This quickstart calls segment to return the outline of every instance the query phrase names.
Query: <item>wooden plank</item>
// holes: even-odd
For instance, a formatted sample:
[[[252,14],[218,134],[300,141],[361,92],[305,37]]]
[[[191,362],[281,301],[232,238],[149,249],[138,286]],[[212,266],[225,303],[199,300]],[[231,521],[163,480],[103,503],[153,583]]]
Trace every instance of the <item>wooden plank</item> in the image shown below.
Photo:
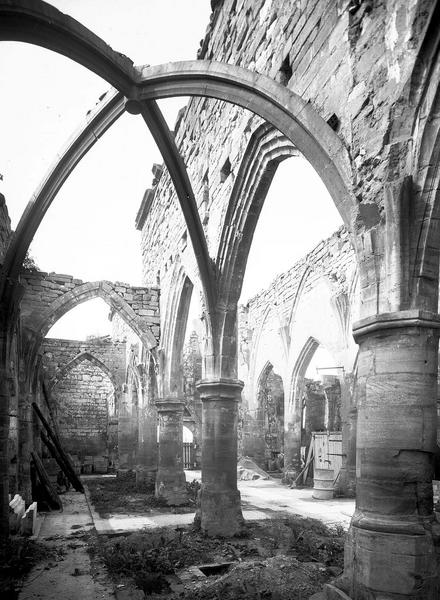
[[[314,432],[314,438],[315,442],[314,444],[315,468],[325,470],[331,470],[332,468],[330,459],[328,455],[328,439],[329,437],[328,432]]]
[[[329,437],[329,442],[328,457],[336,478],[338,477],[340,469],[342,468],[342,435],[340,434],[332,433]]]
[[[304,467],[296,478],[292,483],[290,486],[291,488],[296,487],[296,484],[298,480],[299,480],[306,470],[307,469],[308,470],[310,464],[313,459],[313,445],[312,447],[312,453],[308,461]]]
[[[46,430],[48,436],[56,448],[64,466],[63,470],[76,491],[84,493],[84,489],[80,480],[76,474],[73,466],[69,458],[64,451],[57,437],[41,412],[35,402],[32,404],[33,408],[40,420]]]
[[[62,504],[60,499],[48,476],[43,464],[40,458],[37,453],[32,451],[31,454],[38,476],[50,503],[52,507],[57,508],[62,510]]]
[[[53,458],[55,459],[58,465],[69,481],[70,481],[69,472],[66,468],[65,464],[56,447],[47,436],[43,429],[40,432],[40,436],[44,444],[45,444]]]
[[[314,452],[313,454],[314,441],[312,436],[309,446],[306,463],[306,467],[303,474],[303,484],[305,484],[307,479],[309,468],[310,465],[313,458]]]

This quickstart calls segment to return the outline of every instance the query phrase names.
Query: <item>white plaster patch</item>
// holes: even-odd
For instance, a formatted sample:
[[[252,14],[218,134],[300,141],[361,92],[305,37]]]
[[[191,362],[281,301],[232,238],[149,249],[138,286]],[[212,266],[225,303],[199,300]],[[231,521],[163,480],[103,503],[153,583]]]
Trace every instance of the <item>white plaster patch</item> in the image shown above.
[[[399,36],[396,23],[397,17],[397,13],[393,12],[389,25],[385,32],[385,44],[389,52],[388,55],[388,75],[390,80],[394,80],[398,83],[400,80],[400,68],[397,59],[391,62],[390,61],[391,57],[395,56],[394,52]]]
[[[266,0],[261,8],[259,12],[259,22],[261,26],[266,20],[267,16],[272,5],[272,0]]]

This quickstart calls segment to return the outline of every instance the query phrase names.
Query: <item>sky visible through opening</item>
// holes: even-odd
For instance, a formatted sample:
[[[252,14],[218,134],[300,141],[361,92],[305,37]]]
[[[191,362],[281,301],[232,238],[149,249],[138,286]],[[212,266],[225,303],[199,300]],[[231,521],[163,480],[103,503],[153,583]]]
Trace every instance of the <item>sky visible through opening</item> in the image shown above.
[[[163,161],[141,117],[125,114],[111,128],[77,166],[56,197],[33,241],[30,253],[41,270],[69,274],[86,281],[105,279],[143,285],[139,233],[133,225],[144,192],[152,183],[152,165]],[[34,191],[66,142],[109,86],[106,82],[67,58],[29,44],[0,42],[0,88],[9,91],[0,98],[0,129],[2,133],[0,152],[0,191],[4,193],[14,229]],[[332,234],[343,223],[323,184],[311,166],[301,157],[293,157],[281,163],[275,176],[257,226],[248,262],[241,301],[245,302],[259,291],[268,286],[276,275],[286,270],[324,238]],[[209,22],[210,0],[52,0],[51,4],[79,21],[103,39],[115,50],[127,55],[137,64],[158,64],[171,61],[194,59]],[[78,306],[63,317],[50,331],[50,336],[83,339],[88,335],[104,335],[110,332],[107,304],[98,299]],[[169,125],[173,130],[177,111],[187,102],[182,97],[159,102]],[[198,316],[191,314],[190,321]]]

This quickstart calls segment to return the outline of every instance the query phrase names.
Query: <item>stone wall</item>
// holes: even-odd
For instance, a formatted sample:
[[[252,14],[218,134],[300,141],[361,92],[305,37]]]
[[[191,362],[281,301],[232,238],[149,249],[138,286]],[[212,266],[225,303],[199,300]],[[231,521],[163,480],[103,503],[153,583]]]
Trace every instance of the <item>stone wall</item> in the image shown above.
[[[113,340],[108,336],[96,338],[92,337],[84,341],[50,338],[45,338],[42,347],[42,362],[47,381],[51,383],[55,383],[54,378],[57,378],[66,366],[77,357],[82,355],[88,353],[103,363],[111,373],[117,385],[122,385],[125,376],[126,354],[126,346],[125,341]]]
[[[21,316],[24,326],[33,329],[37,324],[46,323],[51,325],[66,312],[80,303],[93,298],[100,297],[110,305],[112,311],[119,311],[128,322],[133,321],[131,314],[123,307],[128,306],[137,318],[139,323],[149,328],[156,339],[159,339],[159,291],[157,287],[148,288],[130,285],[125,283],[104,281],[100,282],[85,282],[70,275],[32,271],[23,271],[20,280],[24,288],[24,294],[21,304]]]
[[[358,294],[355,256],[347,232],[342,227],[330,237],[322,241],[308,254],[297,262],[287,271],[276,277],[270,286],[251,299],[239,312],[239,377],[245,381],[243,396],[251,408],[255,406],[258,380],[268,361],[272,363],[276,372],[283,378],[287,402],[291,401],[293,392],[292,375],[306,344],[312,339],[323,346],[332,354],[339,365],[344,368],[347,374],[352,371],[357,349],[351,334],[351,323],[357,319],[359,299]]]
[[[416,16],[416,2],[410,3],[403,18],[399,1],[379,2],[375,10],[366,10],[367,3],[358,10],[348,10],[348,0],[317,0],[313,1],[283,0],[225,0],[217,5],[208,33],[199,51],[198,57],[233,63],[266,75],[282,83],[310,103],[325,120],[329,120],[344,142],[352,146],[352,157],[360,163],[371,153],[371,161],[377,155],[389,122],[389,106],[398,92],[383,84],[387,75],[400,70],[399,80],[411,65],[411,57],[402,41],[406,35],[399,36],[400,29],[405,30]],[[175,127],[177,145],[183,154],[207,236],[211,256],[215,257],[226,202],[248,141],[261,120],[242,108],[213,99],[193,98],[180,115]],[[141,218],[144,282],[156,283],[158,274],[162,284],[177,254],[185,254],[187,234],[169,175],[155,166],[152,192],[143,207],[146,213]],[[185,256],[189,275],[195,272],[193,259]],[[377,182],[363,180],[362,185],[372,191]],[[377,60],[372,65],[371,52],[372,46]],[[371,208],[371,220],[377,214]]]
[[[396,103],[413,66],[418,37],[429,18],[421,3],[413,1],[404,6],[397,0],[373,3],[325,0],[226,0],[216,3],[208,32],[199,50],[198,58],[218,60],[243,66],[277,80],[312,105],[319,115],[330,124],[347,147],[358,176],[353,183],[366,229],[377,227],[383,213],[375,204],[381,202],[389,149],[387,141]],[[215,260],[227,203],[248,143],[261,120],[244,109],[221,101],[196,97],[181,112],[175,127],[176,141],[187,167],[207,239],[210,256]],[[195,286],[199,286],[197,269],[183,218],[167,170],[154,165],[152,189],[147,192],[138,215],[138,228],[142,230],[141,240],[144,283],[151,284],[161,280],[162,315],[173,290],[175,265],[181,264]],[[368,172],[374,165],[374,177]],[[349,223],[354,229],[361,225]]]
[[[48,390],[53,404],[56,423],[63,444],[66,450],[78,458],[78,464],[83,466],[92,460],[84,457],[95,457],[96,466],[101,462],[99,468],[106,470],[108,462],[114,464],[117,454],[114,447],[117,427],[117,416],[126,369],[126,341],[113,340],[108,336],[98,338],[90,338],[84,341],[45,338],[42,347],[42,365]]]
[[[216,6],[207,36],[199,52],[199,57],[234,63],[273,77],[312,102],[326,120],[336,112],[339,121],[338,132],[348,143],[352,138],[350,116],[357,93],[348,101],[352,85],[349,35],[349,16],[344,2],[317,1],[312,3],[291,1],[270,0],[253,2],[225,0]],[[204,98],[193,98],[179,115],[175,128],[176,141],[186,164],[206,236],[211,257],[216,258],[227,205],[244,155],[252,135],[262,122],[261,118],[240,107],[220,101]],[[169,300],[173,295],[176,268],[181,265],[199,293],[200,284],[192,247],[171,180],[167,171],[154,164],[152,188],[145,194],[137,219],[137,227],[142,230],[141,243],[144,282],[147,286],[161,281],[161,315],[165,315]],[[355,260],[347,233],[341,230],[331,244],[318,247],[315,256],[307,257],[314,265],[305,285],[313,287],[317,278],[325,275],[333,287],[340,287],[345,297],[353,275],[347,273],[347,261],[354,265]],[[277,298],[277,329],[284,328],[287,335],[294,299],[302,280],[304,267],[297,265],[292,272],[279,277],[276,284],[259,301],[266,306]],[[241,362],[239,377],[248,382],[248,374],[254,382],[259,373],[247,373],[250,367],[244,358]],[[239,350],[246,354],[253,342],[242,338]],[[289,79],[290,68],[296,75]],[[351,342],[350,354],[354,346]]]
[[[109,413],[112,407],[108,405],[114,392],[112,383],[107,375],[95,365],[86,360],[74,367],[53,388],[52,395],[56,409],[56,415],[62,443],[66,451],[79,457],[82,463],[86,456],[108,457],[108,429]]]

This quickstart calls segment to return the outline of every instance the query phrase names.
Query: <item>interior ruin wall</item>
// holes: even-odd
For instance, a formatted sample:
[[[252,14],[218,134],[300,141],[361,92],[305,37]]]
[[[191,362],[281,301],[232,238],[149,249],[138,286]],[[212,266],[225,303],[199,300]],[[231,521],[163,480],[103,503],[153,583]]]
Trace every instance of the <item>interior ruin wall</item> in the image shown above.
[[[411,66],[411,56],[406,43],[406,35],[396,35],[392,32],[408,31],[415,17],[416,3],[404,7],[397,1],[381,3],[371,12],[366,3],[356,12],[346,11],[347,1],[319,0],[313,2],[293,0],[226,0],[217,3],[208,31],[197,57],[233,63],[269,76],[284,84],[311,104],[325,120],[331,119],[341,139],[351,146],[354,161],[373,160],[381,150],[390,116],[386,111],[392,100],[392,90],[382,82],[391,62],[401,78]],[[215,256],[227,201],[245,148],[252,133],[261,121],[244,109],[217,100],[193,98],[182,112],[175,127],[176,142],[184,158],[204,226],[211,256]],[[172,266],[179,254],[190,278],[197,284],[197,276],[192,252],[188,250],[188,235],[168,173],[156,166],[153,186],[142,205],[137,222],[142,234],[143,277],[146,284],[155,283],[160,278],[164,303],[167,297],[166,288],[172,285]],[[364,199],[361,208],[369,226],[374,226],[379,218],[377,210]],[[359,183],[365,194],[377,198],[379,181],[369,179]],[[382,27],[375,27],[376,21],[386,23],[385,37]],[[222,170],[227,162],[231,165],[229,175]],[[371,64],[372,47],[377,60]],[[420,19],[414,27],[421,26]]]
[[[48,273],[33,269],[23,271],[20,280],[24,288],[24,294],[21,304],[21,314],[22,322],[32,328],[35,319],[42,315],[46,314],[55,301],[61,298],[71,291],[73,300],[76,291],[80,288],[84,291],[84,297],[75,304],[100,296],[96,291],[96,282],[85,282],[69,274]],[[108,286],[109,293],[114,293],[126,302],[136,315],[149,325],[155,337],[159,338],[159,292],[157,288],[148,288],[137,286],[132,286],[126,283],[105,281],[104,283]]]
[[[115,462],[116,453],[114,448],[117,429],[116,405],[120,396],[126,368],[126,345],[124,341],[115,341],[108,336],[99,338],[91,338],[85,341],[46,338],[42,347],[42,362],[57,428],[65,450],[74,456],[74,461],[79,469],[105,470]],[[106,371],[97,363],[93,359],[103,364]]]
[[[125,373],[125,354],[126,346],[125,341],[113,340],[108,336],[102,337],[91,337],[85,341],[51,338],[45,338],[41,348],[42,356],[43,368],[46,378],[49,382],[58,375],[70,362],[83,353],[88,353],[103,363],[111,372],[116,382],[120,384],[124,381]]]
[[[52,389],[56,417],[62,444],[65,451],[78,458],[82,464],[87,457],[108,457],[108,427],[114,390],[111,380],[102,370],[87,360],[73,367]]]

